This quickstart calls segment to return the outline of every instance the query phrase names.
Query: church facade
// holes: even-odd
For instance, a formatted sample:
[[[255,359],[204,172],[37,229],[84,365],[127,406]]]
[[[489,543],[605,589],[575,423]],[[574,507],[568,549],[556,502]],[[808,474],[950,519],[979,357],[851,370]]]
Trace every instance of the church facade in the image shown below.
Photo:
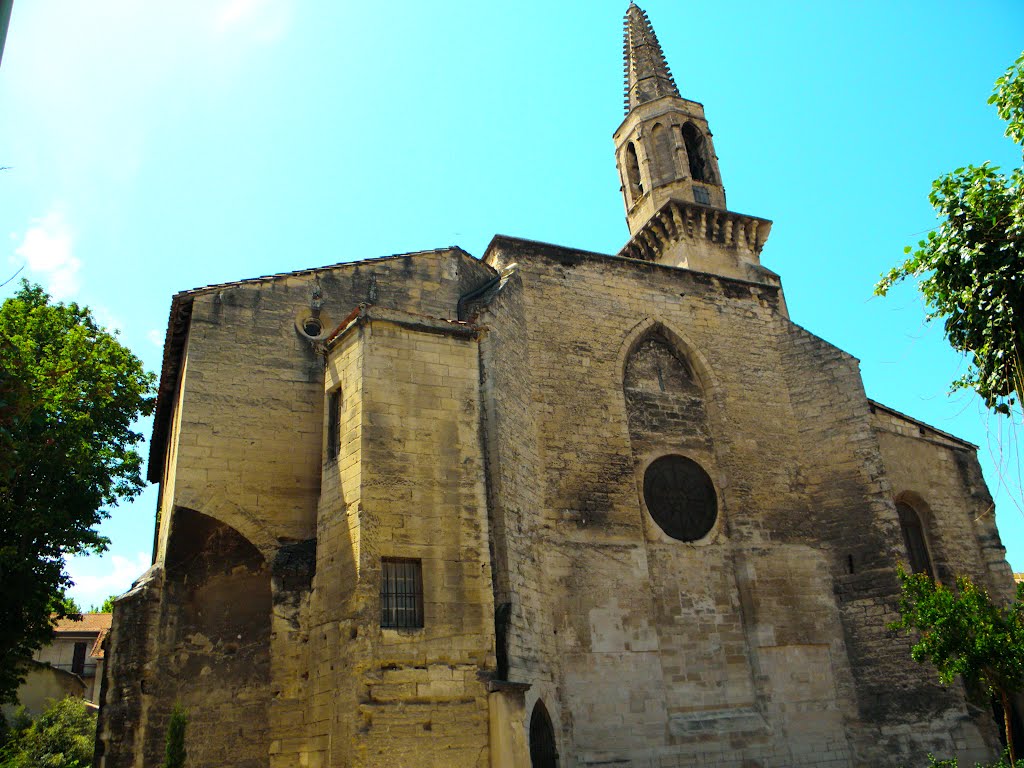
[[[681,96],[646,14],[631,3],[625,18],[626,118],[613,136],[631,238],[617,255],[496,236],[480,260],[455,247],[334,265],[185,291],[173,297],[148,469],[160,492],[154,565],[115,606],[102,691],[96,765],[112,768],[160,765],[172,707],[185,708],[190,767],[510,766],[759,767],[924,765],[926,752],[980,761],[1000,751],[992,715],[909,659],[908,642],[886,629],[895,616],[898,564],[947,582],[964,573],[1006,599],[1014,588],[974,446],[867,398],[855,359],[790,320],[779,277],[759,263],[772,222],[729,211],[704,106]]]

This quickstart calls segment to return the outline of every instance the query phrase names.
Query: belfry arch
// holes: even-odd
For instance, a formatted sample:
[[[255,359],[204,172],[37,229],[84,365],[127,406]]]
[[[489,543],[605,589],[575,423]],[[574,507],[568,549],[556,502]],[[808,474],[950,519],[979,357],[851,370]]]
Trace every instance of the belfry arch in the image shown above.
[[[704,134],[691,122],[686,122],[682,127],[682,135],[688,158],[690,175],[694,181],[712,184],[715,183],[714,176],[709,155],[707,151],[707,144]]]
[[[628,187],[630,200],[634,202],[644,195],[644,191],[638,157],[635,145],[631,141],[627,146],[625,153],[625,180]]]

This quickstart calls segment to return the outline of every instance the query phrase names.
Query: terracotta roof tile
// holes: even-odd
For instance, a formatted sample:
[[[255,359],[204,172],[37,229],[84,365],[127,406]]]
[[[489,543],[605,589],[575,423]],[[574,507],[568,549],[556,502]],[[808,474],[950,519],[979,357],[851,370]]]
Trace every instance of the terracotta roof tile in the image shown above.
[[[79,621],[70,616],[58,620],[55,626],[55,633],[80,633],[103,632],[110,629],[112,621],[112,613],[83,613]]]

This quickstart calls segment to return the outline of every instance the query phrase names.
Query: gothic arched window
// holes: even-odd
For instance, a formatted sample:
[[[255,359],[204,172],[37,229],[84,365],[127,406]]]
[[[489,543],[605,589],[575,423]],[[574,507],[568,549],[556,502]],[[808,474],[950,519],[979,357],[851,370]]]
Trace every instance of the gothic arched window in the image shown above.
[[[927,546],[924,528],[920,516],[914,508],[903,502],[897,502],[896,505],[901,529],[911,568],[914,573],[923,573],[934,579],[934,573]]]
[[[693,123],[687,122],[682,128],[682,134],[688,157],[690,174],[694,181],[712,183],[709,159],[707,154],[705,137]]]
[[[634,202],[640,198],[644,193],[640,175],[640,171],[637,153],[634,145],[631,141],[627,146],[626,153],[626,169],[627,181],[629,188],[631,201]]]

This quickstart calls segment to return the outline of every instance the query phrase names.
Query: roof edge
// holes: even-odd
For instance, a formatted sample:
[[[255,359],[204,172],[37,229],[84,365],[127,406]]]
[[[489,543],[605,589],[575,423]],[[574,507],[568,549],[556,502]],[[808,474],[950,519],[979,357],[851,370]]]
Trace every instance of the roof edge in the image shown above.
[[[196,295],[215,290],[221,290],[229,287],[285,278],[302,276],[335,269],[415,256],[420,256],[447,253],[453,253],[476,262],[482,261],[457,245],[453,245],[444,247],[392,254],[350,261],[346,261],[314,267],[305,268],[286,272],[276,273],[238,280],[196,287],[178,292],[175,296]]]
[[[869,405],[917,425],[922,428],[925,428],[974,451],[978,450],[979,446],[940,429],[872,399],[868,398]]]
[[[189,329],[194,298],[208,293],[233,287],[292,277],[304,276],[341,268],[352,267],[411,257],[443,254],[448,253],[477,264],[485,263],[457,245],[442,247],[344,262],[199,287],[178,292],[173,295],[164,345],[164,352],[157,392],[157,399],[151,436],[146,479],[153,484],[161,482],[175,395],[178,385],[183,352]]]

